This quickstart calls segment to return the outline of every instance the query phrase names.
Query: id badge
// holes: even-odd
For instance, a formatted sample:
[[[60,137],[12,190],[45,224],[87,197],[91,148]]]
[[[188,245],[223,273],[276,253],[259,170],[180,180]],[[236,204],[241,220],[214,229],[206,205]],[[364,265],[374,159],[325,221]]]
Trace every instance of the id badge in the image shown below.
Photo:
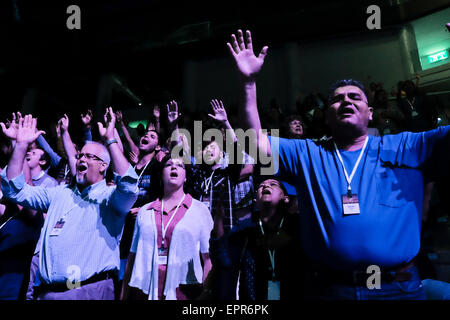
[[[50,234],[50,236],[59,236],[65,223],[65,222],[62,218],[58,221],[57,221],[55,225]]]
[[[343,212],[344,215],[356,215],[360,214],[360,210],[358,197],[355,193],[350,195],[346,194],[342,196]]]
[[[269,280],[268,283],[268,290],[267,299],[270,300],[280,300],[280,282],[278,281]]]
[[[168,259],[168,252],[167,248],[163,247],[160,247],[158,250],[158,264],[161,265],[167,265]]]

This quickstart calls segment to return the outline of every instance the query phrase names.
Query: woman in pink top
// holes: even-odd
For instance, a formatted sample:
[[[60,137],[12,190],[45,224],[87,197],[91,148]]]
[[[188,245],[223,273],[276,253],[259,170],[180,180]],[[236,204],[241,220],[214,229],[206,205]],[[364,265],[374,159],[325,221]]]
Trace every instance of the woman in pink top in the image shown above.
[[[209,239],[213,224],[210,212],[204,204],[184,192],[184,187],[186,180],[186,169],[182,159],[167,157],[162,161],[162,179],[163,195],[153,202],[143,206],[138,213],[129,257],[122,286],[121,299],[178,300],[194,299],[200,293],[201,285],[211,269],[211,262],[209,256]],[[203,261],[203,269],[200,259]]]

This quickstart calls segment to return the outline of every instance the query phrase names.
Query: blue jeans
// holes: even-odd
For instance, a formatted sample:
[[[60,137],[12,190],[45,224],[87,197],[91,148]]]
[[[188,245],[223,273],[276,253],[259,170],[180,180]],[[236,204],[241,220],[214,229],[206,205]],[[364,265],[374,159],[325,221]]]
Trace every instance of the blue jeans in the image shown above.
[[[423,286],[416,267],[412,267],[408,271],[413,275],[409,281],[388,283],[381,281],[381,289],[369,289],[364,286],[356,286],[337,284],[332,284],[326,285],[312,282],[308,284],[305,299],[322,300],[425,300],[426,298]]]

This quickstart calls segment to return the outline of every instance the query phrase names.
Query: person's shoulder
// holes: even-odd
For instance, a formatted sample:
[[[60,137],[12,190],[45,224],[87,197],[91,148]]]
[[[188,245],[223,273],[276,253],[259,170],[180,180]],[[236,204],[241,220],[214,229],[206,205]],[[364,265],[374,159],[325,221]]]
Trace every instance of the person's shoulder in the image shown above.
[[[193,209],[197,209],[202,211],[210,213],[209,212],[209,208],[202,202],[194,198],[192,198],[191,208]]]
[[[44,178],[43,185],[46,187],[54,187],[58,186],[58,183],[56,179],[51,176],[47,173],[44,174]]]

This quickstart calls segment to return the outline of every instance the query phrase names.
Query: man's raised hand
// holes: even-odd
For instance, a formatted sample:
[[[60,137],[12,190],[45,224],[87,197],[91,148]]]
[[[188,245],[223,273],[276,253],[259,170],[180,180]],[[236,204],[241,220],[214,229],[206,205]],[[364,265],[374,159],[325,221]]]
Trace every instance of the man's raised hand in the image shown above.
[[[105,140],[109,140],[114,139],[114,131],[116,119],[115,113],[114,113],[112,108],[107,106],[106,111],[104,117],[105,125],[104,127],[102,123],[98,122],[98,127],[100,136]]]
[[[64,116],[60,119],[58,120],[58,124],[57,124],[61,133],[63,133],[67,131],[69,126],[69,119],[67,115],[68,114],[64,114]]]
[[[91,121],[93,117],[92,111],[89,109],[85,115],[81,114],[81,120],[85,127],[90,128],[91,122]]]
[[[180,115],[178,111],[178,105],[176,101],[174,100],[172,100],[166,105],[167,107],[168,120],[170,124],[174,123],[178,118],[179,114]]]
[[[0,125],[4,134],[9,138],[12,140],[16,139],[19,122],[22,117],[21,113],[19,112],[15,112],[17,113],[12,113],[12,121],[8,120],[7,118],[6,124],[0,121]]]
[[[226,111],[224,107],[223,102],[220,100],[215,99],[211,100],[210,104],[214,112],[214,115],[210,114],[207,115],[217,121],[224,122],[225,122],[228,120]]]
[[[27,115],[23,118],[20,118],[19,121],[16,138],[16,144],[30,144],[38,138],[41,134],[45,134],[45,131],[37,130],[37,119],[32,117],[32,115]]]
[[[233,34],[231,35],[232,41],[227,43],[230,52],[234,58],[238,69],[241,74],[245,80],[253,80],[258,73],[261,69],[265,58],[267,54],[268,47],[266,46],[263,47],[257,58],[253,51],[253,46],[252,42],[251,33],[248,29],[246,32],[246,42],[244,42],[244,38],[242,30],[238,30],[237,35]]]

